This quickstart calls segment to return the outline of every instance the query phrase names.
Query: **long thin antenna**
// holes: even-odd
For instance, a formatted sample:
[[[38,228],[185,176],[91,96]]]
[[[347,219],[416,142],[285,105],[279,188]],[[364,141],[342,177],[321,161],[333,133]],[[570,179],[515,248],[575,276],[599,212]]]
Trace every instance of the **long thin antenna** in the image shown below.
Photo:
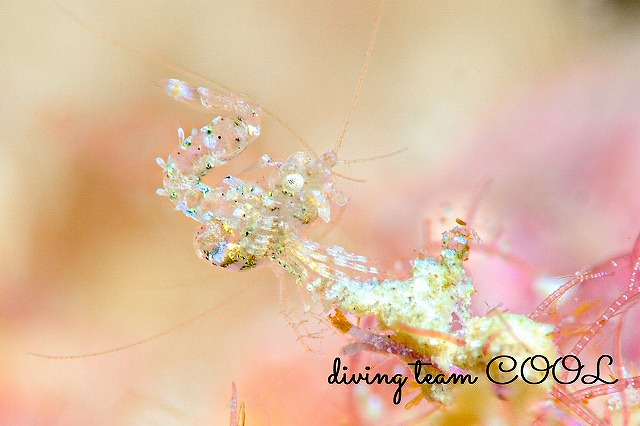
[[[365,162],[375,160],[387,158],[396,155],[405,151],[409,148],[405,147],[395,151],[384,154],[369,157],[347,160],[339,160],[340,163],[349,164]]]
[[[250,287],[250,283],[246,285],[229,297],[205,310],[171,327],[138,341],[123,345],[118,347],[100,351],[83,354],[69,355],[53,355],[30,352],[26,354],[39,358],[58,360],[68,360],[95,357],[121,351],[138,346],[171,333],[185,326],[197,321],[218,309],[243,293]]]
[[[228,86],[187,67],[180,66],[169,60],[159,55],[155,55],[125,43],[97,29],[89,24],[80,17],[57,0],[53,0],[71,19],[96,37],[119,48],[139,56],[151,63],[159,64],[168,69],[215,85],[222,89],[234,93],[238,93]],[[263,107],[262,110],[268,115],[274,119],[288,131],[302,145],[317,157],[317,153],[313,149],[302,137],[280,118],[269,110]]]
[[[408,149],[406,147],[395,151],[388,153],[370,157],[365,158],[361,158],[349,160],[338,160],[339,163],[346,164],[350,164],[364,162],[386,158],[398,154]],[[366,182],[366,179],[355,178],[333,171],[332,170],[332,174],[343,179],[361,183]]]
[[[332,172],[333,175],[341,178],[346,180],[355,182],[362,183],[366,182],[366,180],[364,179],[358,178],[354,178],[337,172],[333,171]]]
[[[152,63],[157,63],[170,70],[203,80],[230,92],[236,92],[229,87],[221,83],[203,75],[195,71],[178,65],[161,56],[150,53],[138,48],[125,43],[103,32],[89,24],[80,17],[57,0],[53,0],[71,19],[96,37],[119,48],[139,56]]]
[[[366,53],[364,63],[362,67],[352,102],[340,135],[333,149],[334,152],[337,152],[341,146],[348,127],[362,91],[364,83],[364,79],[372,52],[375,45],[377,35],[383,12],[384,0],[380,0],[373,30]]]
[[[299,143],[305,147],[313,156],[317,158],[318,156],[317,152],[300,136],[286,123],[276,115],[265,108],[263,106],[262,109],[266,114],[270,116],[274,119],[295,137]]]

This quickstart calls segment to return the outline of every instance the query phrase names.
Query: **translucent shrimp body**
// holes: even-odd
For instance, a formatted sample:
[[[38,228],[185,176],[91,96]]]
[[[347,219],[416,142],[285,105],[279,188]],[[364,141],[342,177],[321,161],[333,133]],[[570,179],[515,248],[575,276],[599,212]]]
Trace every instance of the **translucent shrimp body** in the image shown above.
[[[279,264],[303,282],[311,272],[332,280],[347,276],[339,269],[344,268],[375,274],[378,270],[367,265],[366,258],[348,253],[340,247],[327,247],[309,240],[307,236],[314,223],[331,221],[331,201],[342,207],[348,199],[334,187],[332,168],[338,163],[336,154],[330,150],[318,157],[302,152],[293,153],[285,162],[274,162],[265,154],[260,165],[266,172],[261,182],[246,182],[237,177],[227,176],[219,187],[211,187],[201,181],[213,168],[222,166],[249,146],[260,134],[259,105],[236,95],[228,94],[201,87],[195,88],[184,82],[172,79],[163,83],[168,95],[181,102],[219,113],[211,122],[185,138],[183,130],[179,130],[179,148],[166,160],[157,159],[164,172],[164,187],[158,193],[168,196],[178,209],[201,224],[195,236],[195,246],[200,257],[216,266],[238,271],[261,265]]]

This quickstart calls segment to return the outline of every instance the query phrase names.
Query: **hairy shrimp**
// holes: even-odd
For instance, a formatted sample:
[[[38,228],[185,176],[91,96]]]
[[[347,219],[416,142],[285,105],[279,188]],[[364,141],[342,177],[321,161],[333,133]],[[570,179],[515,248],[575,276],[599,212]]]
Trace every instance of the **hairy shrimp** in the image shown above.
[[[179,149],[166,160],[157,159],[164,172],[164,188],[158,192],[169,197],[178,209],[201,224],[195,235],[195,247],[199,256],[213,265],[236,271],[242,271],[258,266],[278,264],[295,276],[299,283],[306,282],[312,273],[329,280],[348,280],[345,269],[365,273],[369,278],[380,273],[364,256],[353,254],[338,246],[326,246],[309,239],[309,230],[318,222],[330,223],[332,219],[331,203],[341,206],[347,205],[347,197],[335,187],[334,176],[341,176],[331,170],[339,163],[338,152],[362,89],[363,81],[381,18],[381,8],[378,13],[352,103],[336,145],[319,156],[302,139],[297,137],[312,153],[298,152],[291,154],[285,162],[274,161],[266,154],[262,156],[261,167],[268,172],[259,182],[246,182],[238,177],[228,176],[223,179],[222,185],[212,188],[201,181],[213,168],[222,166],[249,146],[260,134],[260,105],[241,96],[203,87],[194,87],[183,81],[172,79],[161,83],[167,94],[176,100],[219,114],[211,122],[185,138],[183,129],[179,129]]]
[[[309,230],[320,221],[328,224],[331,220],[331,203],[342,206],[347,204],[347,197],[335,187],[332,169],[339,162],[336,151],[332,148],[319,156],[302,152],[292,153],[286,161],[275,162],[266,154],[262,156],[261,166],[266,173],[261,182],[248,182],[234,176],[227,176],[219,186],[212,188],[201,181],[213,168],[222,166],[249,146],[260,134],[260,105],[241,97],[202,87],[194,87],[182,81],[172,79],[163,83],[167,93],[176,100],[219,113],[209,124],[194,130],[185,138],[183,129],[179,129],[179,148],[166,160],[157,159],[164,172],[164,187],[158,193],[168,196],[178,209],[201,224],[195,236],[195,245],[199,256],[214,265],[238,272],[259,266],[277,263],[303,281],[311,270],[324,278],[335,279],[344,278],[343,268],[374,274],[378,273],[377,269],[369,265],[365,257],[351,254],[340,247],[325,246],[308,239]]]

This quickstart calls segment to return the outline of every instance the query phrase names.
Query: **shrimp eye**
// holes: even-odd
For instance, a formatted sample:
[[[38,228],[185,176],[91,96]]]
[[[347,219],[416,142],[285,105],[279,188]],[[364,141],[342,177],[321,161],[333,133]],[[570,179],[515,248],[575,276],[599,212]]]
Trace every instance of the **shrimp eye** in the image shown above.
[[[283,179],[281,184],[284,191],[290,193],[294,194],[299,191],[303,187],[305,182],[304,178],[301,174],[297,173],[286,174]]]

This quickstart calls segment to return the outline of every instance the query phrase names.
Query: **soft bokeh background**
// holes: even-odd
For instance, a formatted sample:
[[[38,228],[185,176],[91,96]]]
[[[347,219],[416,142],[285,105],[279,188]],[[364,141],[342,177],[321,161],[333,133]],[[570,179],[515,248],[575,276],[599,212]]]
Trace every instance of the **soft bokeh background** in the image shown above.
[[[331,362],[342,341],[334,335],[309,343],[324,354],[310,355],[280,310],[278,281],[269,269],[236,274],[214,269],[194,256],[191,240],[196,224],[172,210],[169,201],[154,194],[162,179],[154,157],[165,156],[177,146],[176,127],[201,126],[209,117],[172,102],[154,84],[166,77],[189,78],[98,38],[69,17],[56,2],[5,1],[0,4],[0,126],[3,135],[0,145],[0,424],[219,424],[228,419],[231,382],[237,382],[240,398],[247,401],[248,424],[333,424],[363,419],[352,412],[347,390],[326,385]],[[584,1],[538,2],[387,2],[363,92],[341,153],[344,159],[374,156],[406,147],[408,151],[387,159],[345,166],[340,171],[368,182],[339,181],[351,200],[340,221],[324,239],[377,259],[390,270],[413,257],[425,244],[425,220],[430,218],[433,238],[445,229],[440,217],[466,217],[475,199],[479,204],[473,223],[486,241],[503,236],[471,260],[480,291],[476,300],[479,312],[500,303],[516,312],[529,312],[544,295],[532,284],[537,277],[565,275],[629,248],[640,229],[640,76],[640,27],[635,2]],[[64,2],[65,6],[100,31],[152,55],[161,56],[250,95],[284,120],[319,152],[335,142],[348,111],[376,13],[376,2],[306,1]],[[277,159],[302,148],[278,123],[266,116],[262,139],[245,154],[256,159],[266,151]],[[26,353],[79,354],[113,348],[145,338],[220,303],[220,307],[202,319],[152,341],[111,354],[74,360],[46,360]],[[489,255],[492,248],[514,258],[507,263]],[[289,289],[288,306],[300,304],[295,290]]]

